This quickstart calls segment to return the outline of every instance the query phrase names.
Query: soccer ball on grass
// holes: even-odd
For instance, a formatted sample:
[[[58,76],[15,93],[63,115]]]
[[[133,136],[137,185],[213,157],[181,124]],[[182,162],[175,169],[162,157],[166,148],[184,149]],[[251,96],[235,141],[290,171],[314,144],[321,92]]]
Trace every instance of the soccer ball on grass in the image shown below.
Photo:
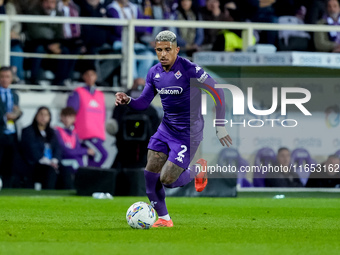
[[[156,219],[156,216],[155,211],[151,205],[147,203],[143,202],[137,202],[132,205],[131,205],[127,211],[126,216],[127,223],[133,228],[136,229],[147,229],[151,228],[154,223]]]

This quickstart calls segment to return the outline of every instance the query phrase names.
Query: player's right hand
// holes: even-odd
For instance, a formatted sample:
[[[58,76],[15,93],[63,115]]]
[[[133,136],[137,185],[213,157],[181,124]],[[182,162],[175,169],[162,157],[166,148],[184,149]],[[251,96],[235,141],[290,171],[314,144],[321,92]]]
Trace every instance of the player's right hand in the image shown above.
[[[115,94],[116,98],[115,104],[117,107],[120,103],[121,105],[128,104],[130,102],[131,98],[124,93],[122,92],[118,92],[117,94],[116,92],[116,96]]]

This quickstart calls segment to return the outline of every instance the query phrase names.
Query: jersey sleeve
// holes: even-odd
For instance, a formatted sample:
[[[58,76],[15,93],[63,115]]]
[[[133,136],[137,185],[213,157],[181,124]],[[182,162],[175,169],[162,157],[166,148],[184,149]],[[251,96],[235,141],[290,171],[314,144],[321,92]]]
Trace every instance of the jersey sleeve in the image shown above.
[[[225,119],[225,98],[223,89],[219,88],[215,88],[215,84],[217,84],[217,83],[204,69],[197,65],[193,63],[191,63],[191,67],[189,68],[190,72],[190,77],[196,78],[192,81],[192,85],[196,86],[197,87],[201,90],[210,95],[213,99],[215,103],[216,113],[216,119]],[[222,124],[215,124],[219,126],[225,126]]]
[[[73,91],[68,98],[67,103],[67,107],[71,107],[77,112],[79,111],[80,103],[79,95],[78,92],[74,91]]]
[[[148,71],[150,72],[148,73],[145,86],[140,96],[136,99],[131,98],[131,100],[129,104],[128,105],[132,108],[136,110],[140,110],[141,111],[147,109],[153,99],[157,93],[157,92],[152,82],[152,71]]]

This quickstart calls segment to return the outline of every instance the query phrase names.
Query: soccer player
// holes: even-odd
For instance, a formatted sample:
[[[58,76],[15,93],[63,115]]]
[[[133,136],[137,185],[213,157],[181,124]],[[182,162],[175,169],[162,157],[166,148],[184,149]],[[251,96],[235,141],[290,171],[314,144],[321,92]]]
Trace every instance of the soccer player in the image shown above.
[[[204,84],[207,91],[219,99],[220,104],[216,104],[216,119],[225,119],[224,93],[222,89],[213,89],[215,83],[205,71],[200,67],[178,55],[180,49],[177,47],[176,36],[172,31],[162,31],[156,37],[155,49],[160,63],[152,67],[147,74],[146,85],[140,97],[134,99],[121,92],[116,93],[116,104],[127,104],[132,108],[138,110],[145,110],[158,92],[160,96],[164,112],[164,117],[157,131],[150,139],[148,146],[148,162],[144,172],[146,187],[146,193],[152,205],[157,212],[159,217],[152,227],[172,227],[173,223],[166,208],[164,186],[170,188],[181,187],[192,181],[195,175],[195,187],[198,192],[203,191],[207,184],[207,162],[203,159],[199,159],[197,163],[202,171],[196,172],[196,167],[191,168],[189,165],[195,154],[200,142],[203,138],[203,130],[204,122],[201,114],[200,99],[200,92],[198,88],[195,93],[191,93],[190,79],[195,78],[196,83]],[[216,133],[222,145],[232,145],[232,140],[224,126],[216,126]],[[190,104],[190,100],[195,100],[195,107]]]

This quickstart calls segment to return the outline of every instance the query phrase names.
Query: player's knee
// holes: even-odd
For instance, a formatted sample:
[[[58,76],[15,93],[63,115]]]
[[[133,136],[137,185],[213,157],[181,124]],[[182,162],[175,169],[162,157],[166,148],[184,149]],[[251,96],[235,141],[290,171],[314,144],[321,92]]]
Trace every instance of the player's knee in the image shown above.
[[[155,173],[160,173],[166,161],[167,156],[166,155],[162,153],[156,152],[149,150],[148,155],[148,160],[146,168],[149,171]]]
[[[147,164],[146,169],[147,171],[155,173],[159,173],[161,170],[161,168],[157,165],[159,164],[154,164],[153,162],[149,161]]]
[[[167,185],[169,185],[175,182],[176,180],[176,178],[170,174],[166,173],[162,173],[160,176],[160,180],[162,184]]]

